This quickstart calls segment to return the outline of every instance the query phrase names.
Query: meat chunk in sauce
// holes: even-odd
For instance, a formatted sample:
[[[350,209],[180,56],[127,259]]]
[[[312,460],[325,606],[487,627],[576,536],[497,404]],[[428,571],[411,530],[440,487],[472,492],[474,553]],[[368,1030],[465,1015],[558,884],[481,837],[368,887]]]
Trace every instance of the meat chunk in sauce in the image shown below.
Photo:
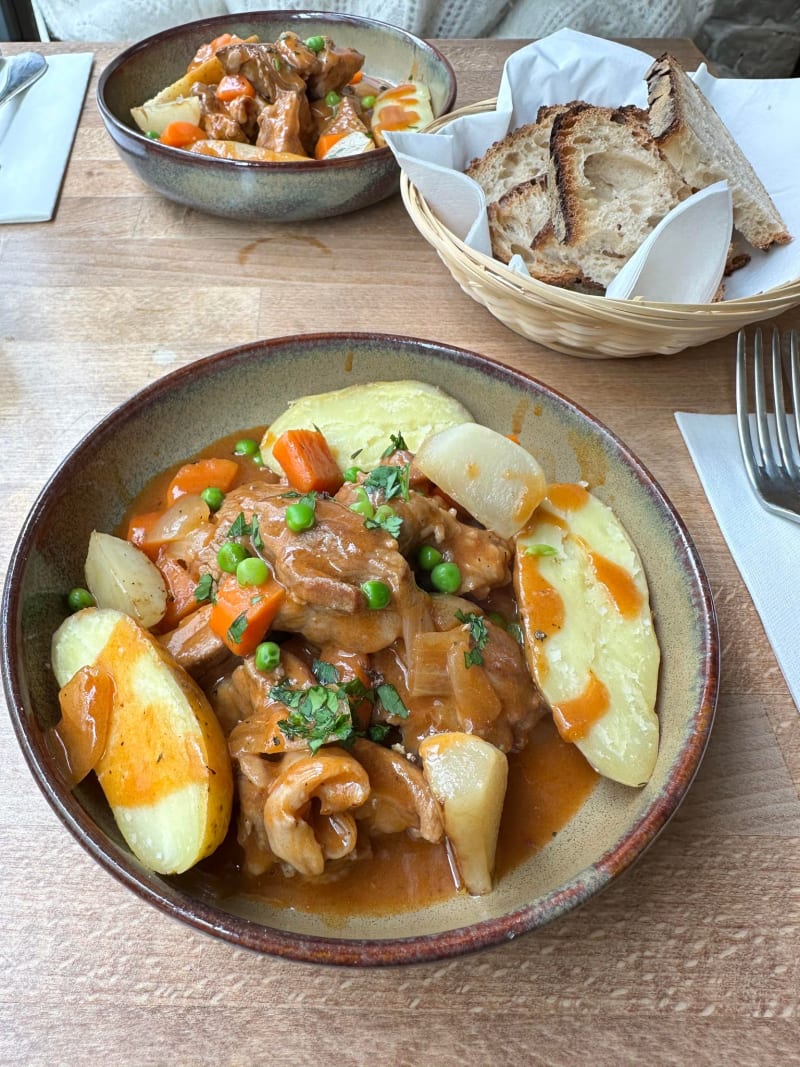
[[[321,497],[316,500],[316,526],[297,534],[286,526],[285,511],[293,499],[284,486],[254,483],[229,492],[217,516],[218,532],[211,544],[200,553],[200,568],[218,576],[217,552],[240,512],[249,520],[256,515],[265,559],[272,565],[276,578],[288,593],[275,621],[275,628],[303,633],[314,644],[335,643],[344,650],[369,653],[392,644],[408,625],[408,620],[424,615],[424,595],[417,587],[409,565],[398,550],[396,541],[382,529],[367,529],[362,518],[338,501]],[[393,601],[382,611],[371,611],[361,587],[368,580],[380,580],[390,588]]]
[[[317,55],[317,65],[307,78],[308,92],[310,99],[322,99],[330,91],[338,92],[348,84],[356,73],[361,70],[365,57],[356,49],[337,47],[329,37],[323,36],[324,46]]]
[[[273,103],[264,105],[258,116],[258,133],[256,141],[257,146],[267,148],[277,152],[285,152],[300,155],[307,155],[307,148],[315,142],[315,132],[307,99],[304,94],[278,89]]]

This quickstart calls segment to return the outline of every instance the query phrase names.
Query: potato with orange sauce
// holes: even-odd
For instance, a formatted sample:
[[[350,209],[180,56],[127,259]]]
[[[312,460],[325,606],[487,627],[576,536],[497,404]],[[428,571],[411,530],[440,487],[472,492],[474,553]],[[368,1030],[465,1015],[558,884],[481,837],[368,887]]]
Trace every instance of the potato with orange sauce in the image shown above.
[[[638,553],[612,510],[580,485],[550,485],[545,499],[517,539],[514,578],[530,671],[551,706],[559,733],[577,746],[597,772],[626,785],[641,786],[651,777],[658,751],[659,727],[655,706],[660,654],[650,609],[647,582]]]

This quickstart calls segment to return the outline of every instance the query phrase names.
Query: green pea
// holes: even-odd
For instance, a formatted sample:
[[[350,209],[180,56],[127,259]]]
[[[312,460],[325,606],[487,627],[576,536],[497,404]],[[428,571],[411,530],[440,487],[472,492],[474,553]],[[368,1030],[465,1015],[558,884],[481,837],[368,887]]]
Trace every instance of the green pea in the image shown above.
[[[225,497],[224,493],[217,487],[210,486],[202,490],[201,497],[213,513],[221,507]]]
[[[313,528],[315,524],[315,516],[314,509],[302,500],[288,506],[285,512],[285,521],[288,528],[293,532],[301,532]]]
[[[256,586],[261,585],[266,582],[270,575],[269,567],[261,558],[248,556],[240,561],[236,568],[236,574],[237,580],[240,586]]]
[[[237,542],[228,541],[223,544],[218,551],[217,556],[217,561],[219,566],[224,572],[234,574],[237,570],[239,564],[248,557],[248,553],[244,546]]]
[[[433,585],[438,591],[448,593],[457,593],[461,584],[461,574],[457,564],[450,562],[440,562],[433,567],[431,571],[431,581]]]
[[[366,95],[361,98],[361,103],[363,108],[367,109],[371,109],[374,107],[376,100],[376,96],[369,94],[371,95]]]
[[[332,108],[336,107],[341,101],[341,97],[336,91],[330,90],[325,96],[325,103]]]
[[[279,665],[281,657],[281,651],[279,645],[271,641],[259,643],[256,649],[255,654],[255,665],[257,670],[265,673],[273,670]]]
[[[350,466],[344,473],[343,477],[345,482],[354,483],[358,481],[358,476],[362,471],[362,469],[356,466]]]
[[[153,130],[149,130],[146,134],[146,138],[154,140],[160,140],[160,134]]]
[[[96,602],[93,596],[87,589],[80,587],[76,587],[71,590],[68,595],[67,600],[70,611],[75,612],[86,608],[95,606]]]
[[[317,53],[323,50],[325,46],[324,36],[315,35],[308,38],[305,42],[306,46],[313,52]]]
[[[432,571],[434,567],[442,562],[443,558],[442,553],[434,547],[429,545],[421,545],[418,551],[417,558],[418,565],[421,569],[427,571]]]
[[[361,589],[367,601],[367,605],[370,610],[379,610],[386,607],[389,603],[391,599],[391,591],[388,585],[379,580],[368,580],[361,585]]]
[[[233,448],[234,455],[241,456],[255,457],[259,452],[259,444],[253,439],[246,438],[238,440]]]

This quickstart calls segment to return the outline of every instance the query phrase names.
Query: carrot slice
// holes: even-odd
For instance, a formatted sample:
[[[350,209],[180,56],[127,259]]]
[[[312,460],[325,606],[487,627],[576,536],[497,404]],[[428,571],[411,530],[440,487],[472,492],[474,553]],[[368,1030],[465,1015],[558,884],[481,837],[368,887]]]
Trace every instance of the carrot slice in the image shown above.
[[[184,148],[199,140],[205,139],[207,135],[202,128],[192,123],[184,121],[173,121],[166,126],[159,139],[160,143],[173,147]]]
[[[152,531],[156,523],[163,515],[163,511],[151,511],[153,512],[142,513],[132,516],[128,524],[126,539],[144,552],[154,562],[164,542],[153,540]]]
[[[348,83],[350,85],[354,85],[359,83],[363,78],[363,71],[359,70],[358,72],[357,70]]]
[[[258,586],[241,586],[234,575],[225,575],[220,581],[209,618],[209,627],[236,655],[245,656],[252,654],[271,626],[286,596],[286,590],[273,578]]]
[[[296,429],[285,431],[276,441],[273,447],[273,456],[280,465],[289,483],[293,488],[305,493],[313,491],[335,493],[343,483],[343,476],[323,434],[319,430]]]
[[[208,458],[183,465],[176,473],[167,489],[167,501],[170,505],[182,496],[189,494],[201,494],[206,488],[213,487],[225,492],[229,491],[235,483],[239,470],[238,464],[232,460],[220,458]]]
[[[230,101],[240,97],[247,97],[254,98],[256,94],[255,89],[250,80],[243,75],[237,74],[224,76],[219,83],[215,92],[215,97],[221,101]]]

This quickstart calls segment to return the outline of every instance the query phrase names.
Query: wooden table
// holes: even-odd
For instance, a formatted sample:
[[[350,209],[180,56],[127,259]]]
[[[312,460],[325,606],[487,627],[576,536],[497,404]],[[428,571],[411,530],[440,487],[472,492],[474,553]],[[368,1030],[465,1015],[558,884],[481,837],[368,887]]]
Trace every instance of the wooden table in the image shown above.
[[[60,824],[30,776],[5,717],[0,723],[0,1062],[11,1064],[198,1064],[474,1065],[539,1063],[788,1065],[800,1063],[798,991],[800,848],[800,721],[744,586],[714,520],[674,421],[675,410],[733,411],[733,345],[729,338],[675,356],[596,362],[553,353],[509,331],[460,291],[408,219],[398,196],[358,215],[307,224],[252,225],[196,215],[149,193],[119,160],[93,103],[96,78],[117,47],[50,45],[45,50],[95,50],[94,73],[54,222],[0,228],[0,416],[4,454],[0,546],[4,570],[22,521],[44,481],[75,442],[114,406],[160,375],[199,357],[239,343],[308,330],[380,329],[454,343],[515,364],[583,405],[620,435],[656,476],[683,516],[701,553],[717,603],[722,639],[722,686],[713,738],[692,790],[666,832],[632,872],[578,912],[503,947],[447,962],[384,970],[328,969],[257,956],[187,928],[145,904],[96,865]],[[441,42],[458,75],[460,105],[495,95],[502,62],[518,41]],[[668,44],[689,67],[700,57],[689,41]],[[780,323],[800,327],[800,311]],[[642,43],[655,54],[665,42]]]

